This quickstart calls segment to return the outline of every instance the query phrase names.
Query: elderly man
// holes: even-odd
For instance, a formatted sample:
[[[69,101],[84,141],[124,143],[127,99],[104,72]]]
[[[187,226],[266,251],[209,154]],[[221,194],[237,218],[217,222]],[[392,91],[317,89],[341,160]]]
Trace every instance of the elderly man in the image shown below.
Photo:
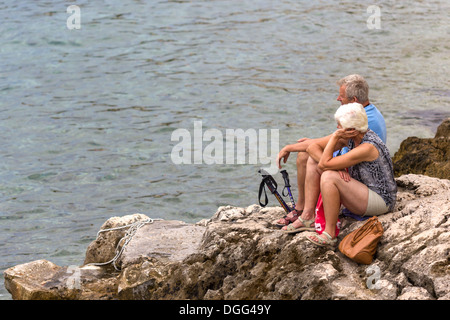
[[[307,230],[314,231],[314,212],[304,212],[303,210],[307,202],[309,207],[316,205],[320,191],[319,186],[314,186],[305,193],[305,181],[307,178],[307,163],[311,160],[309,155],[306,151],[309,146],[314,143],[322,143],[329,140],[330,136],[314,139],[302,138],[297,143],[290,145],[286,145],[279,153],[277,159],[278,166],[281,170],[281,161],[286,162],[291,152],[298,152],[296,163],[297,169],[298,198],[295,209],[285,216],[274,223],[286,230],[288,225],[292,223],[287,231],[292,232],[297,232]],[[364,108],[367,115],[369,128],[377,134],[385,144],[387,135],[385,121],[381,113],[369,100],[369,87],[365,79],[361,75],[353,74],[340,79],[337,83],[339,87],[339,94],[337,100],[343,105],[354,102],[360,103]],[[349,176],[345,171],[340,171],[341,178],[347,181],[351,180]]]

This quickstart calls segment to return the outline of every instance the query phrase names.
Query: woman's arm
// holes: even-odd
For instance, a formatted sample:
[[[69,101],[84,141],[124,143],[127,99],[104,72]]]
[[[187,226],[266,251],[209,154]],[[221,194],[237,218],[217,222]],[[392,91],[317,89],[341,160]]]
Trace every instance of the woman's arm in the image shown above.
[[[338,157],[333,158],[333,153],[334,147],[338,142],[341,136],[342,136],[342,132],[338,132],[338,129],[332,136],[324,150],[323,154],[320,160],[318,165],[319,169],[324,171],[329,170],[339,170],[350,167],[358,163],[365,161],[372,161],[378,158],[379,154],[375,146],[369,143],[365,143],[361,144],[357,147],[345,154]]]

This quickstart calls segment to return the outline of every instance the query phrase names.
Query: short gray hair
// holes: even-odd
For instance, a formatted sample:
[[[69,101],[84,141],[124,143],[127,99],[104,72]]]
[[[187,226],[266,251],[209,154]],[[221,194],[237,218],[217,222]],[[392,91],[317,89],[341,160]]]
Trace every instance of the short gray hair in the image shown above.
[[[336,83],[340,86],[345,85],[346,89],[345,88],[346,97],[349,99],[356,97],[359,103],[363,103],[369,100],[368,98],[369,92],[369,87],[367,81],[361,76],[357,74],[352,74],[341,79]]]
[[[353,128],[360,132],[366,132],[368,128],[368,120],[367,115],[363,106],[359,103],[348,103],[350,104],[341,105],[337,110],[334,116],[336,121],[341,125],[343,129]]]

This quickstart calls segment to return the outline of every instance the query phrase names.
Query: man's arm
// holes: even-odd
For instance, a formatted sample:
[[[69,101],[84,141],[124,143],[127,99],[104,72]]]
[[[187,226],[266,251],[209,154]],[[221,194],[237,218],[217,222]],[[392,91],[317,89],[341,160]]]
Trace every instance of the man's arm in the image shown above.
[[[277,157],[277,160],[278,166],[281,170],[281,160],[283,160],[283,163],[286,163],[289,156],[291,152],[306,152],[309,146],[315,143],[319,143],[322,145],[326,145],[331,136],[332,135],[330,135],[325,137],[314,139],[300,139],[303,141],[293,144],[287,145],[281,149]]]
[[[294,144],[288,145],[286,146],[288,152],[306,152],[308,147],[312,144],[318,144],[326,146],[327,143],[331,136],[332,135],[329,135],[324,137],[315,139],[308,139],[301,142],[298,142]]]
[[[318,163],[321,159],[325,149],[329,143],[330,140],[333,135],[333,134],[330,135],[325,138],[327,139],[321,139],[312,144],[308,147],[306,151],[312,159],[313,158]],[[332,150],[333,152],[338,150],[345,146],[347,141],[343,140],[339,140],[333,145]]]

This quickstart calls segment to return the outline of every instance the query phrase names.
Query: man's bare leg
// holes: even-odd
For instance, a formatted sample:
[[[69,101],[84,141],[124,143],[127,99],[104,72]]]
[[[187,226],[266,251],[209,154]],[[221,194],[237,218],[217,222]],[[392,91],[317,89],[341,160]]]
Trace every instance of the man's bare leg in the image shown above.
[[[296,160],[297,174],[298,196],[296,204],[296,209],[299,211],[303,210],[305,203],[305,185],[306,173],[307,161],[309,157],[308,153],[306,152],[298,152],[297,158]]]
[[[299,216],[302,214],[305,203],[305,183],[306,173],[307,161],[309,157],[308,153],[304,152],[298,152],[297,159],[296,158],[297,174],[298,196],[297,201],[295,205],[295,210],[290,212],[283,218],[282,218],[276,222],[280,225],[285,225],[297,219],[295,216]]]
[[[288,213],[285,217],[280,219],[276,223],[280,225],[286,225],[290,223],[296,221],[297,217],[301,215],[305,206],[306,192],[305,188],[305,184],[307,168],[307,163],[309,158],[309,154],[306,151],[299,151],[296,158],[297,176],[298,195],[296,204],[294,210]],[[301,141],[304,150],[312,143],[314,142],[314,139],[303,138]]]
[[[320,182],[321,172],[318,168],[318,163],[314,160],[308,156],[305,179],[305,188],[308,190],[305,193],[304,208],[301,217],[304,220],[314,220],[315,216],[315,210],[318,198],[320,191]],[[303,227],[303,223],[299,220],[297,220],[292,223],[292,227],[296,228]],[[288,228],[283,227],[283,231]]]

